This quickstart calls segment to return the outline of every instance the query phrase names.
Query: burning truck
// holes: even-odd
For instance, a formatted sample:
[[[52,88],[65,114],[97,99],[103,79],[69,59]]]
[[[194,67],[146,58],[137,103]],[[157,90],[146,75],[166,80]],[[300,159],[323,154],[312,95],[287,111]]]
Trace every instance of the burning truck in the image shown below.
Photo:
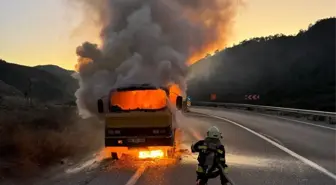
[[[119,159],[122,154],[137,153],[139,158],[152,158],[173,157],[176,148],[177,129],[174,125],[174,113],[169,106],[170,103],[174,103],[179,110],[181,110],[183,106],[183,100],[182,96],[177,96],[174,102],[171,102],[170,93],[168,88],[162,87],[159,88],[148,84],[140,84],[116,89],[110,92],[107,105],[104,105],[104,101],[101,99],[98,100],[98,112],[104,117],[105,125],[105,151],[114,159]]]

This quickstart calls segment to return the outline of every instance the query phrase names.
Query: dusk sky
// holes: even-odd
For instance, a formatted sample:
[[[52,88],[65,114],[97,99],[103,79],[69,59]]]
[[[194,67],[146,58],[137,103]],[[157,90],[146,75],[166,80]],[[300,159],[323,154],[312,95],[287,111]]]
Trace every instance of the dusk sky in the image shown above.
[[[46,64],[54,64],[69,69],[73,69],[76,62],[75,48],[84,41],[98,41],[97,31],[92,28],[82,29],[85,27],[78,27],[81,22],[81,11],[71,6],[64,0],[0,0],[0,58],[10,62],[31,66]],[[258,36],[265,36],[278,33],[291,34],[295,34],[301,29],[307,29],[308,25],[317,21],[318,19],[336,16],[336,0],[245,0],[246,4],[245,7],[240,8],[233,28],[234,34],[231,39],[230,45],[237,43],[245,39]]]

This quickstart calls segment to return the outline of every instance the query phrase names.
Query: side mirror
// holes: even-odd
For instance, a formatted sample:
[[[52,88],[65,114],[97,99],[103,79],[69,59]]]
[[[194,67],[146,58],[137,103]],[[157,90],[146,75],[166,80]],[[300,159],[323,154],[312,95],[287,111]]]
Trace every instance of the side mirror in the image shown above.
[[[104,111],[104,106],[102,98],[101,100],[100,98],[97,102],[98,107],[98,111],[99,113],[103,113]]]
[[[176,105],[177,109],[181,110],[183,106],[183,97],[182,96],[178,96],[176,99]]]

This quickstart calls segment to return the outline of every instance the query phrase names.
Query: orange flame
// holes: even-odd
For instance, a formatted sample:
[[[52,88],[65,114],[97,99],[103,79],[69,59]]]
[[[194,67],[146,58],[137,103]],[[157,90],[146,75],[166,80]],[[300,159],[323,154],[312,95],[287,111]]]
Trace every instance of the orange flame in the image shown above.
[[[215,48],[217,48],[214,44],[213,46],[209,46],[207,49],[206,46],[203,50],[203,51],[198,52],[194,54],[187,60],[187,64],[190,65],[197,63],[199,61],[204,58],[208,56],[211,56],[215,54],[218,49]]]
[[[169,97],[170,101],[174,106],[176,102],[176,98],[180,95],[181,95],[181,91],[178,85],[174,84],[170,86],[169,91]]]
[[[163,108],[167,105],[166,98],[166,93],[164,90],[160,89],[157,89],[153,90],[140,90],[126,91],[116,92],[112,93],[111,99],[110,100],[112,105],[118,106],[123,110],[147,109],[159,109]]]
[[[140,151],[138,156],[140,159],[153,158],[162,158],[164,157],[164,153],[163,150],[153,150],[151,151]]]
[[[112,93],[110,100],[111,101],[111,105],[117,106],[123,110],[147,109],[159,109],[164,108],[167,104],[166,93],[164,90],[160,89],[156,89],[154,90],[138,90],[126,91],[116,92]],[[174,105],[175,105],[177,96],[181,95],[181,91],[179,87],[175,84],[171,85],[169,91],[169,101]]]
[[[187,16],[189,20],[197,25],[201,25],[205,31],[203,36],[202,34],[202,43],[189,47],[189,56],[187,62],[188,65],[192,65],[205,57],[214,55],[218,51],[224,49],[227,45],[231,35],[232,35],[232,28],[234,23],[233,18],[235,17],[238,7],[244,3],[240,0],[234,0],[230,1],[214,1],[213,4],[211,3],[213,9],[207,9],[203,7],[200,7],[199,11],[187,10],[185,15]],[[202,12],[201,14],[198,12]]]

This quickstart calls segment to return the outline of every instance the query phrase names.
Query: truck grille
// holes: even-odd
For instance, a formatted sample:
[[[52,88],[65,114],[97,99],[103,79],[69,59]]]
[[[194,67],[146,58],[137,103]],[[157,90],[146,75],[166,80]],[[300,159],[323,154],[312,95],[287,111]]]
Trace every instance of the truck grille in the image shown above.
[[[105,135],[108,136],[162,136],[169,136],[172,134],[171,127],[160,127],[158,128],[106,128],[105,131]]]

